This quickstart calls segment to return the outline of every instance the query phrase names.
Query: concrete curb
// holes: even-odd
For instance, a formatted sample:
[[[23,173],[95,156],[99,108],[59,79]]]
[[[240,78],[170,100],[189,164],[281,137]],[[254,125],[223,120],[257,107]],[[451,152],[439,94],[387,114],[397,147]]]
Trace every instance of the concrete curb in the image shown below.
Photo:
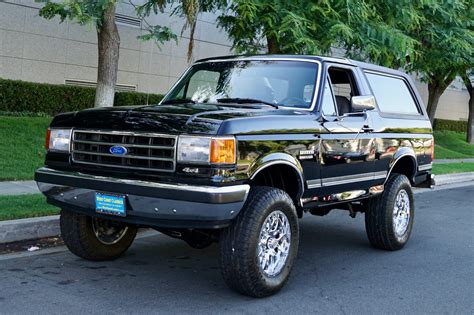
[[[27,240],[41,238],[56,236],[60,234],[59,223],[59,216],[53,216],[4,221],[0,221],[0,244],[5,243]],[[457,184],[470,182],[474,182],[474,172],[470,172],[467,173],[439,175],[435,177],[437,187],[452,184]]]
[[[0,244],[25,240],[49,237],[60,235],[59,220],[59,215],[54,216],[51,216],[4,221],[0,221]]]
[[[466,158],[462,159],[437,159],[433,160],[433,164],[444,164],[461,163],[474,163],[474,158]]]
[[[442,185],[458,183],[465,182],[474,181],[474,172],[467,172],[465,173],[447,174],[441,175],[437,175],[435,176],[435,180],[436,186],[442,186]]]

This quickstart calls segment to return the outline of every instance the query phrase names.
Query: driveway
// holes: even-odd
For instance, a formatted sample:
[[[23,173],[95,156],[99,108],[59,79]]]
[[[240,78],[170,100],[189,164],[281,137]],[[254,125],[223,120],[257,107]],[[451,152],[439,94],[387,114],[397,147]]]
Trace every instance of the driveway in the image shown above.
[[[124,257],[114,262],[94,263],[81,260],[66,251],[0,260],[0,313],[121,313],[271,313],[370,314],[393,313],[409,314],[420,313],[450,313],[465,314],[474,313],[474,186],[439,191],[427,191],[416,195],[417,211],[412,239],[402,251],[389,252],[372,249],[366,239],[363,216],[359,214],[356,219],[351,219],[345,211],[334,211],[326,217],[306,216],[301,222],[301,240],[299,256],[288,285],[277,295],[264,299],[254,299],[238,295],[228,289],[221,279],[218,264],[218,247],[214,246],[204,250],[193,250],[183,242],[159,235],[138,239]]]

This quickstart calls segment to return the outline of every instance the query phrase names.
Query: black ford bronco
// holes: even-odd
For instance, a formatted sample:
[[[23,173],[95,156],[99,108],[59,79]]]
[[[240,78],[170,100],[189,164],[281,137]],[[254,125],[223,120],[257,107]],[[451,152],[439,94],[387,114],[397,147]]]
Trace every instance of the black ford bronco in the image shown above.
[[[124,253],[132,243],[139,227],[153,228],[166,235],[182,239],[194,248],[204,248],[215,242],[219,243],[222,275],[227,285],[243,294],[259,297],[271,295],[285,285],[296,258],[299,238],[299,219],[308,214],[322,216],[334,209],[347,210],[353,218],[357,212],[364,213],[368,239],[374,247],[387,250],[399,250],[406,244],[412,231],[415,208],[412,187],[430,187],[435,183],[431,172],[434,146],[432,128],[421,99],[410,77],[401,72],[351,60],[324,57],[268,55],[223,57],[201,60],[192,65],[158,105],[93,109],[57,115],[48,128],[46,165],[36,171],[35,179],[48,202],[61,208],[61,234],[68,248],[82,258],[98,261],[115,259]]]

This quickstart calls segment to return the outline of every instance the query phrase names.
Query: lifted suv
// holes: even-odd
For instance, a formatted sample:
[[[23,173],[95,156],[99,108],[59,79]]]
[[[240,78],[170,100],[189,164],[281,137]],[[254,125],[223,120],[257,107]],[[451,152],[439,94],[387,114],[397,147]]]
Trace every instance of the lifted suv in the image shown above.
[[[411,186],[428,187],[434,184],[431,172],[434,145],[431,126],[420,97],[410,78],[402,72],[350,60],[310,56],[239,56],[200,60],[190,67],[159,105],[94,109],[56,115],[48,130],[46,166],[37,170],[35,178],[49,203],[61,207],[61,234],[72,253],[89,260],[112,260],[123,254],[134,240],[138,227],[150,227],[172,237],[181,238],[194,248],[203,248],[215,242],[220,242],[220,261],[223,278],[230,287],[243,294],[259,297],[271,295],[285,285],[296,258],[299,239],[299,219],[306,213],[322,216],[334,209],[346,209],[353,218],[358,211],[364,213],[368,239],[374,247],[389,250],[400,250],[410,238],[415,210]]]

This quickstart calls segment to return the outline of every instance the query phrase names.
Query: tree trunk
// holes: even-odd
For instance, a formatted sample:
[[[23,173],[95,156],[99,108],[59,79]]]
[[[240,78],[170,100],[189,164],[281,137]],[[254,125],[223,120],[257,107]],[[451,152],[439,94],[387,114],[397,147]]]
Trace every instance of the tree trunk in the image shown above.
[[[267,40],[267,45],[268,53],[271,54],[280,54],[281,52],[281,50],[277,41],[276,37],[273,35],[268,35],[266,36]]]
[[[120,38],[117,27],[115,23],[115,5],[111,5],[104,13],[101,26],[97,29],[98,39],[98,68],[97,85],[95,101],[95,107],[113,106],[114,101],[115,89],[117,78],[119,56]]]
[[[427,111],[429,117],[432,124],[433,125],[434,124],[435,116],[437,108],[439,101],[440,98],[446,88],[445,86],[444,88],[440,86],[439,82],[434,81],[428,84],[428,90],[429,94],[428,98]]]
[[[474,129],[474,96],[471,88],[469,103],[468,125],[467,136],[467,142],[471,144],[474,144],[474,133],[473,135]]]
[[[474,87],[471,82],[471,81],[466,73],[462,75],[462,78],[470,96],[469,101],[468,125],[467,134],[467,142],[471,144],[474,144],[474,133],[473,135],[474,129]]]
[[[187,60],[189,64],[192,60],[193,51],[194,47],[194,39],[197,23],[197,16],[191,25],[190,32],[190,37],[188,45]]]

